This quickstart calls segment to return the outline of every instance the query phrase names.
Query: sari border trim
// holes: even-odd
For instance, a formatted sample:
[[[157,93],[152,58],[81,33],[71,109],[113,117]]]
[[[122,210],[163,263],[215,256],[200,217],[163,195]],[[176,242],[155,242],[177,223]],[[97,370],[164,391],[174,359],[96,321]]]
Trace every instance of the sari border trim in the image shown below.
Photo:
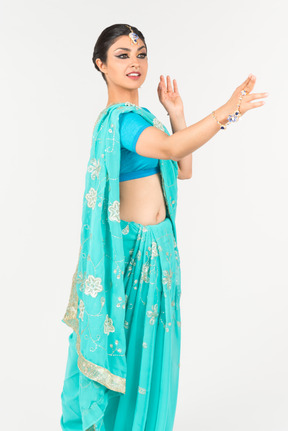
[[[95,381],[103,385],[109,389],[118,392],[125,393],[126,387],[126,379],[112,373],[107,369],[91,362],[84,357],[81,352],[80,345],[79,323],[77,318],[78,300],[78,296],[76,288],[76,279],[78,270],[79,260],[78,258],[77,268],[74,273],[73,277],[72,286],[69,299],[67,310],[62,321],[74,330],[77,336],[76,347],[78,355],[78,360],[77,364],[79,369],[84,375],[90,379]],[[81,246],[80,249],[81,252]]]

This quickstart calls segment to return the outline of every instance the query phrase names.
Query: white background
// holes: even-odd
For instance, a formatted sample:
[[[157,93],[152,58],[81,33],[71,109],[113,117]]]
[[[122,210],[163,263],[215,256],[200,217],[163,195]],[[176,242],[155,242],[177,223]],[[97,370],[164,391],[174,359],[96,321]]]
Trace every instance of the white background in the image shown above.
[[[15,1],[1,0],[1,204],[1,279],[1,391],[5,397],[2,401],[1,429],[60,431],[61,393],[66,363],[70,330],[62,321],[68,300],[79,247],[85,172],[95,120],[107,102],[107,90],[103,79],[93,66],[92,55],[97,38],[104,28],[118,22],[135,26],[143,32],[148,46],[148,72],[146,80],[139,92],[139,104],[148,108],[171,130],[166,111],[158,100],[157,89],[160,73],[176,79],[184,104],[187,125],[194,124],[227,101],[236,87],[252,72],[258,78],[253,92],[269,92],[265,105],[247,112],[239,122],[218,133],[208,142],[193,153],[193,175],[190,180],[178,181],[179,193],[176,221],[182,270],[182,344],[179,393],[174,431],[288,431],[287,312],[288,207],[287,202],[288,169],[287,132],[287,2],[278,0],[229,2],[225,1],[157,1],[134,2],[85,0]]]

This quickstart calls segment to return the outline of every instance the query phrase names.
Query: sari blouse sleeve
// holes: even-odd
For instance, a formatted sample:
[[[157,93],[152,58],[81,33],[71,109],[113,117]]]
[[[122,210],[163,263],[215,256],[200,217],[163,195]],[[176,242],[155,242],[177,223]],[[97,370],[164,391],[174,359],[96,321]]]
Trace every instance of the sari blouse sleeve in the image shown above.
[[[140,115],[136,113],[132,112],[126,112],[120,116],[119,123],[119,127],[121,146],[125,148],[130,151],[134,152],[138,154],[136,150],[136,144],[139,137],[143,130],[152,125]]]

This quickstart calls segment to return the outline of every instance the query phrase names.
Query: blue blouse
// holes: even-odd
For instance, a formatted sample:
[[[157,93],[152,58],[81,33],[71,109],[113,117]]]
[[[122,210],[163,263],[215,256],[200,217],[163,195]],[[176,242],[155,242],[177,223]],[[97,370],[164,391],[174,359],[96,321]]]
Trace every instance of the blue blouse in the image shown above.
[[[121,114],[119,117],[119,126],[121,149],[121,154],[120,173],[119,180],[120,182],[152,175],[160,171],[159,159],[145,157],[137,153],[136,146],[137,141],[142,131],[152,125],[139,114],[132,111]],[[150,112],[147,108],[142,108],[149,112]]]

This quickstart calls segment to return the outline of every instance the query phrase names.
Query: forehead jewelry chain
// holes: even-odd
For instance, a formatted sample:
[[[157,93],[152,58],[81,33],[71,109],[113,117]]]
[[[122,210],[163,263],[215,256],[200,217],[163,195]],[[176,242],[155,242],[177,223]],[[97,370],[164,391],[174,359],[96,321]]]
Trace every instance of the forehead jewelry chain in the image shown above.
[[[139,39],[139,36],[137,34],[133,32],[132,28],[128,25],[126,25],[129,29],[130,27],[131,33],[130,31],[129,36],[131,40],[133,43],[138,45],[139,44],[137,40]]]

